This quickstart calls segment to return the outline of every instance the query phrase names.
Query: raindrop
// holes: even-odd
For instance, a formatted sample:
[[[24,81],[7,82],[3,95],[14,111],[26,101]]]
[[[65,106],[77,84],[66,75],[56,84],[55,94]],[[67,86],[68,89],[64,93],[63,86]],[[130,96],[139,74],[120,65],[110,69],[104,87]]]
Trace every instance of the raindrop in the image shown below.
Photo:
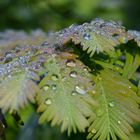
[[[47,105],[51,105],[52,104],[52,100],[49,98],[48,97],[45,101],[46,106]]]
[[[83,95],[84,93],[85,95],[86,91],[78,86],[75,87],[76,92],[78,92],[78,93]]]
[[[57,87],[54,83],[52,86],[53,91],[54,89],[55,91]]]
[[[88,68],[89,67],[84,67],[83,70],[87,72],[89,71]]]
[[[113,101],[109,103],[109,107],[114,107],[115,105]]]
[[[92,90],[92,94],[94,94],[95,96],[96,92],[95,90],[94,90]]]
[[[51,78],[53,81],[57,81],[58,80],[58,76],[54,74],[53,74]]]
[[[69,67],[75,67],[76,65],[75,61],[73,60],[67,60],[66,65]]]
[[[13,54],[9,53],[8,52],[5,56],[5,63],[7,63],[11,61],[12,61],[12,60],[14,56]]]
[[[47,91],[49,89],[49,85],[45,85],[43,88],[44,91]]]
[[[71,71],[69,75],[70,75],[70,77],[76,78],[77,76],[77,72],[75,71]]]
[[[120,123],[121,125],[121,121],[117,121],[119,125]]]
[[[97,131],[94,127],[91,131],[91,133],[95,134]]]
[[[50,44],[46,41],[42,43],[41,46],[46,46]]]
[[[83,37],[85,40],[89,40],[90,38],[90,34],[85,33],[83,36]]]
[[[78,93],[74,91],[70,94],[73,96],[74,96]]]

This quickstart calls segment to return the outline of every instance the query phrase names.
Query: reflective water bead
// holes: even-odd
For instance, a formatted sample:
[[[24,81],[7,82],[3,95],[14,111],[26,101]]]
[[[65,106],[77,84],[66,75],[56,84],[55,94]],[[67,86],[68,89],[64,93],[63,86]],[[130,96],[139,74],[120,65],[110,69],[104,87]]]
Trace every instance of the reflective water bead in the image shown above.
[[[49,85],[45,85],[43,88],[44,91],[47,91],[49,89]]]
[[[82,95],[86,93],[86,91],[78,86],[76,86],[75,89],[77,93],[82,94]]]
[[[121,121],[118,120],[118,122],[117,120],[118,124],[121,124]]]
[[[58,76],[54,74],[53,74],[51,78],[53,81],[57,81],[58,80]]]
[[[55,91],[57,87],[54,83],[52,86],[53,91],[54,89]]]
[[[90,38],[90,34],[85,33],[83,36],[83,37],[85,40],[89,40]]]
[[[114,107],[115,105],[113,101],[109,102],[109,107]]]
[[[41,46],[46,46],[50,44],[46,41],[42,43]]]
[[[75,71],[71,71],[69,75],[70,75],[70,77],[76,78],[77,76],[77,72]]]
[[[95,134],[97,131],[94,127],[91,131],[91,133]]]
[[[92,94],[96,94],[96,91],[94,90],[92,90]]]
[[[73,60],[67,60],[66,65],[69,67],[75,67],[76,65],[75,61]]]
[[[70,94],[73,96],[74,96],[78,93],[74,91]]]
[[[51,105],[52,104],[52,100],[49,98],[48,97],[45,101],[46,106],[47,105]]]

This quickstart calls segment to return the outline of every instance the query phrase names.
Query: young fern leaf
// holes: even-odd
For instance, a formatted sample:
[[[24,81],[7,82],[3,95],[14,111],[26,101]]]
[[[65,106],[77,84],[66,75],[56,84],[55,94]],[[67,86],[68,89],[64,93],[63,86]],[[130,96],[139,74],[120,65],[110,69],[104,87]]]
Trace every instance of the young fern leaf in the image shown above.
[[[140,99],[136,94],[136,92],[137,88],[131,83],[127,80],[125,79],[117,73],[113,71],[108,69],[105,69],[99,72],[101,73],[97,76],[95,81],[96,85],[96,90],[97,94],[96,94],[95,98],[99,103],[100,104],[98,109],[96,109],[96,112],[97,116],[95,120],[92,119],[92,117],[88,120],[92,123],[91,124],[88,130],[89,132],[88,138],[96,139],[101,140],[112,140],[110,139],[117,140],[119,136],[120,139],[128,140],[129,138],[129,134],[134,131],[131,125],[136,121],[139,121],[140,116],[140,112],[139,107]]]
[[[37,96],[38,108],[38,112],[42,112],[40,117],[39,122],[42,123],[46,121],[51,121],[52,126],[61,124],[61,130],[62,132],[66,130],[68,130],[68,134],[69,136],[72,131],[76,133],[78,129],[80,132],[84,132],[85,128],[89,126],[89,121],[88,123],[87,117],[94,116],[95,118],[95,115],[92,110],[91,107],[93,106],[97,106],[97,104],[92,97],[88,93],[89,89],[90,91],[93,83],[90,80],[91,76],[84,64],[83,64],[79,61],[75,59],[68,60],[57,56],[51,56],[47,59],[46,66],[46,70],[48,71],[48,75],[40,82],[39,86],[42,88],[43,92]]]
[[[18,72],[20,73],[15,73],[4,78],[3,79],[0,84],[0,109],[1,107],[3,111],[10,111],[11,113],[15,110],[17,110],[21,107],[24,107],[28,102],[28,100],[32,102],[34,102],[35,93],[39,91],[39,87],[30,79],[31,77],[31,73],[29,72]]]
[[[123,71],[123,77],[130,79],[131,79],[134,74],[140,65],[140,51],[138,50],[137,50],[135,55],[130,54],[132,53],[126,52],[126,60],[125,65]]]

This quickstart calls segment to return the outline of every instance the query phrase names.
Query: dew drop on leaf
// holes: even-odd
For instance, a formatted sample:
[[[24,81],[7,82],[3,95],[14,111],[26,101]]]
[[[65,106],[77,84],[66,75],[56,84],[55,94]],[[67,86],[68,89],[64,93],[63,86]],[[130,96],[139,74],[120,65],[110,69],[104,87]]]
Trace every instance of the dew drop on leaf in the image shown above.
[[[54,74],[53,74],[51,78],[53,81],[57,81],[58,80],[58,76]]]
[[[121,124],[121,121],[118,120],[118,122],[117,120],[118,124]]]
[[[85,33],[83,36],[83,37],[85,40],[89,40],[90,38],[90,34]]]
[[[70,94],[73,96],[74,96],[78,93],[74,91]]]
[[[76,65],[75,61],[73,60],[67,60],[66,65],[69,67],[75,67]]]
[[[49,98],[48,97],[45,101],[46,106],[47,105],[51,105],[52,104],[52,100]]]
[[[49,89],[49,85],[45,85],[43,88],[44,91],[47,91]]]
[[[41,46],[46,46],[50,44],[46,41],[42,43]]]
[[[77,76],[77,72],[75,71],[71,71],[69,75],[70,75],[70,77],[76,78]]]
[[[131,86],[128,86],[129,89],[131,89]]]
[[[77,93],[82,94],[82,95],[86,93],[86,91],[80,87],[78,86],[76,86],[75,89]]]
[[[97,131],[94,127],[91,131],[91,133],[95,134]]]
[[[86,67],[84,67],[83,70],[87,72],[88,72],[88,68]]]
[[[54,89],[55,91],[57,87],[54,83],[52,86],[53,91]]]
[[[94,90],[92,90],[92,94],[95,95],[96,93],[96,91]]]
[[[109,107],[114,107],[115,105],[113,101],[109,102]]]

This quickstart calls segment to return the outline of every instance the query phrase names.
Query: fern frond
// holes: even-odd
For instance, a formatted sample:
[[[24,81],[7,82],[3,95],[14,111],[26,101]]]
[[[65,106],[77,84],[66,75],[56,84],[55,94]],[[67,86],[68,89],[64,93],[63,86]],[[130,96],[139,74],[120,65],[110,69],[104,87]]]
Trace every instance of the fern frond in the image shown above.
[[[136,49],[136,53],[133,55],[132,53],[128,52],[126,52],[126,60],[123,72],[123,77],[128,78],[128,79],[132,78],[132,77],[140,65],[140,50]]]
[[[96,139],[101,140],[109,140],[112,138],[113,140],[117,140],[117,136],[121,139],[125,139],[125,140],[129,139],[129,134],[134,131],[131,125],[136,121],[139,121],[140,116],[140,112],[139,108],[140,98],[136,95],[136,91],[138,89],[131,83],[115,72],[111,70],[107,69],[100,71],[100,75],[97,76],[95,81],[96,85],[96,91],[97,93],[95,97],[96,99],[99,103],[99,107],[96,111],[97,116],[95,120],[91,118],[88,120],[92,123],[91,124],[88,130],[89,132],[88,138]]]
[[[22,107],[28,103],[28,100],[32,102],[34,102],[35,93],[39,91],[39,87],[31,80],[32,74],[31,72],[18,72],[16,73],[8,76],[4,78],[3,79],[0,84],[0,109],[1,107],[3,111],[8,111],[8,109],[11,113],[13,110],[17,110],[21,107]]]
[[[39,84],[43,91],[42,95],[38,93],[37,100],[39,106],[37,111],[42,113],[40,117],[39,122],[42,123],[46,121],[51,121],[52,126],[61,124],[61,130],[62,132],[66,130],[68,130],[68,135],[72,132],[76,133],[78,129],[80,132],[84,132],[85,128],[89,126],[89,121],[88,123],[87,117],[92,116],[90,115],[95,116],[91,108],[91,106],[97,106],[97,104],[94,100],[88,93],[88,91],[92,88],[92,84],[89,78],[87,77],[91,76],[88,71],[84,64],[77,60],[69,60],[63,59],[57,56],[51,56],[51,57],[47,59],[46,66],[46,68],[48,72],[48,74]]]

